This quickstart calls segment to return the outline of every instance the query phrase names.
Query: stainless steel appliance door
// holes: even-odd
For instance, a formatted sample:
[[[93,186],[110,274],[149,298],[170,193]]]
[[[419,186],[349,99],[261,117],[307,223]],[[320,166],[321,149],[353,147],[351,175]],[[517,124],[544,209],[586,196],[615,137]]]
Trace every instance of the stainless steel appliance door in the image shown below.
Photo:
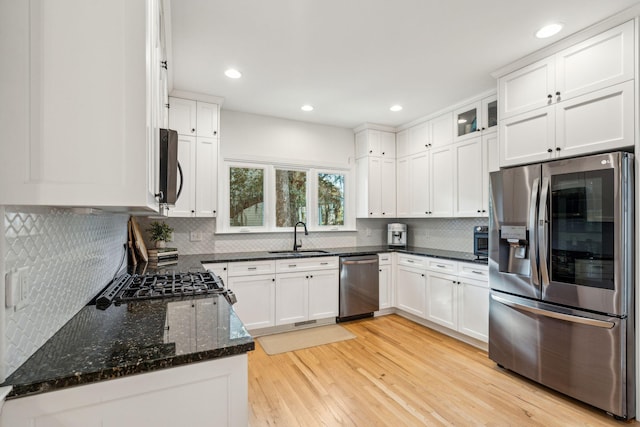
[[[379,310],[379,280],[378,255],[365,255],[359,256],[340,257],[339,310],[339,316],[340,318],[367,314]]]
[[[536,234],[537,214],[541,172],[540,164],[501,170],[490,174],[489,262],[491,288],[514,294],[540,299],[541,293],[537,260]],[[508,229],[520,230],[525,236],[518,243],[506,238]],[[514,248],[515,243],[520,244],[518,252]]]
[[[627,153],[609,153],[542,164],[542,184],[539,211],[538,227],[542,299],[551,302],[614,315],[623,316],[630,312],[633,257],[633,183],[632,164]]]
[[[633,369],[633,358],[627,345],[627,328],[632,326],[627,319],[598,315],[499,293],[492,291],[490,304],[489,355],[491,359],[506,368],[563,393],[624,418],[635,415]]]

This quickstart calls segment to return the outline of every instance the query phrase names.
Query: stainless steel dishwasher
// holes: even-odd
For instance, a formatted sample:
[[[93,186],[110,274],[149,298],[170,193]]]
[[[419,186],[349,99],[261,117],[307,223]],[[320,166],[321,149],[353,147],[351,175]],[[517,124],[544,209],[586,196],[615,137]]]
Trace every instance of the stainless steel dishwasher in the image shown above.
[[[360,256],[348,256],[340,257],[339,310],[339,316],[336,320],[340,322],[359,318],[372,316],[374,311],[379,310],[379,278],[378,255],[362,255]]]

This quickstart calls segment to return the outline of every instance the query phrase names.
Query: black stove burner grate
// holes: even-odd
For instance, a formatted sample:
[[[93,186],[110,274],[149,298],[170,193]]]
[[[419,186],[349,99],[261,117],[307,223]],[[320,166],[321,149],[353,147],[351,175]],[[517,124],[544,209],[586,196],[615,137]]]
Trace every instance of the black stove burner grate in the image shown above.
[[[191,272],[187,273],[155,274],[134,275],[126,274],[116,279],[96,300],[97,308],[104,309],[113,303],[117,305],[124,302],[149,299],[161,298],[195,296],[218,293],[223,294],[231,291],[225,290],[222,280],[211,271],[205,272]]]

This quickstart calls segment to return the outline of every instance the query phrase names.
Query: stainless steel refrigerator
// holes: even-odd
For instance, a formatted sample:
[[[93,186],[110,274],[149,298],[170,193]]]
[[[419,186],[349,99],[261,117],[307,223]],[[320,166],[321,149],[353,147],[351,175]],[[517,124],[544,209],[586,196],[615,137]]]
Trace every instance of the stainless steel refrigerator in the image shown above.
[[[491,174],[489,242],[490,298],[489,331],[489,357],[503,367],[624,419],[635,417],[634,332],[634,178],[632,153],[615,152],[505,169]]]

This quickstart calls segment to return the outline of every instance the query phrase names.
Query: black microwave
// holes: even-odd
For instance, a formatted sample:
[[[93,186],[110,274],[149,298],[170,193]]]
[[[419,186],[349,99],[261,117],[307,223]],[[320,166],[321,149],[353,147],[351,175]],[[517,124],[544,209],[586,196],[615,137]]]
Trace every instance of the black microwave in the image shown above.
[[[159,157],[160,161],[159,176],[159,202],[164,205],[174,206],[181,193],[183,181],[182,171],[178,159],[178,135],[175,130],[165,129],[160,129],[160,136]],[[180,182],[178,188],[178,175],[180,175]]]
[[[474,255],[479,258],[488,258],[489,252],[489,240],[488,235],[489,233],[488,226],[474,226]]]

